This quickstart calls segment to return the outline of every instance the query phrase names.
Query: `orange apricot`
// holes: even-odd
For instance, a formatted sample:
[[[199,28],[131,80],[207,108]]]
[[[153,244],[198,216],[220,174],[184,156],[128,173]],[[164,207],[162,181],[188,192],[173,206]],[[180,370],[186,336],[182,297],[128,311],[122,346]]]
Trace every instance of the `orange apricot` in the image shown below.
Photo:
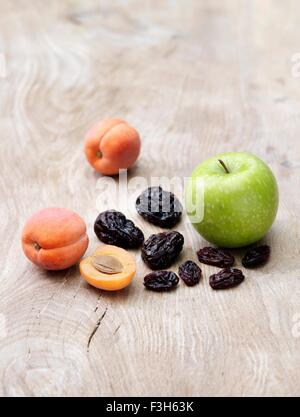
[[[91,285],[102,290],[113,291],[119,290],[124,288],[130,284],[136,272],[136,266],[135,259],[125,250],[119,247],[111,245],[102,245],[97,248],[93,254],[93,255],[81,260],[80,265],[80,272],[83,278]]]
[[[38,266],[48,270],[63,270],[75,264],[84,254],[88,246],[89,239],[86,233],[86,225],[80,216],[72,211],[64,208],[47,208],[37,212],[31,216],[25,225],[22,234],[22,244],[23,250],[28,259]]]
[[[97,171],[105,175],[113,175],[118,174],[119,169],[126,169],[132,166],[139,156],[141,144],[138,132],[126,122],[121,119],[114,118],[116,119],[109,119],[96,123],[87,133],[85,137],[84,148],[86,157],[91,166]]]

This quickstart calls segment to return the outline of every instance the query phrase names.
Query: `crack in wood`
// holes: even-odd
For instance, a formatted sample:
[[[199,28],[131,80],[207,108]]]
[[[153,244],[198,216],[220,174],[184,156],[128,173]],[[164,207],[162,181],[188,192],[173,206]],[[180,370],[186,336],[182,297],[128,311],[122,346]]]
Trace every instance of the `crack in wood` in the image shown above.
[[[102,294],[100,294],[97,299],[97,304],[94,310],[94,313],[97,312],[98,308],[99,310],[99,305],[98,305],[100,298],[101,300]]]
[[[107,306],[101,317],[97,320],[96,324],[93,329],[89,337],[87,345],[87,352],[89,352],[89,348],[92,341],[101,324],[101,323],[105,316],[107,312],[108,309]]]
[[[116,329],[113,333],[114,336],[119,330],[121,326],[122,325],[118,325]]]

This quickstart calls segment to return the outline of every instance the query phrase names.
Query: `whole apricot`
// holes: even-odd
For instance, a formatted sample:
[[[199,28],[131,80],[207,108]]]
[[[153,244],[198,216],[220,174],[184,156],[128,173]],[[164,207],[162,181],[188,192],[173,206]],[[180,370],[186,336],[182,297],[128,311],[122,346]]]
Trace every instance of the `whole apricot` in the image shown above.
[[[88,161],[95,170],[105,175],[113,175],[118,174],[119,169],[126,169],[132,166],[139,156],[141,144],[140,137],[137,131],[126,122],[124,120],[115,118],[116,119],[108,119],[97,123],[86,133],[84,148],[86,157]]]
[[[84,254],[88,246],[89,239],[86,233],[86,227],[85,223],[79,215],[72,211],[64,208],[47,208],[37,212],[31,216],[25,225],[22,234],[22,244],[23,250],[28,259],[38,266],[48,270],[63,270],[75,264]]]

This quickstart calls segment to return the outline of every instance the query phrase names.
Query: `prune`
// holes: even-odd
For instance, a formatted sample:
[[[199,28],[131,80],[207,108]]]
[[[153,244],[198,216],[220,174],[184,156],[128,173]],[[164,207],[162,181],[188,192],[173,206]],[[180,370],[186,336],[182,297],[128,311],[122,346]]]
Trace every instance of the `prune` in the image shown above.
[[[135,248],[139,247],[144,241],[144,236],[142,231],[138,228],[135,225],[132,221],[127,219],[122,213],[114,210],[108,210],[100,213],[96,220],[94,225],[94,229],[95,233],[100,240],[105,243],[112,245],[118,246],[126,249]]]
[[[267,262],[270,256],[270,247],[267,245],[263,245],[258,247],[248,250],[242,259],[242,263],[244,267],[249,268],[257,267],[258,266],[263,264]]]
[[[168,232],[155,234],[151,235],[144,243],[142,247],[142,259],[150,268],[154,270],[168,268],[175,260],[181,251],[183,247],[184,241],[184,237],[180,233],[176,231]]]
[[[179,273],[180,278],[184,281],[187,286],[193,286],[200,282],[201,274],[202,272],[199,266],[194,262],[190,260],[188,260],[179,266],[178,275]]]
[[[206,264],[218,267],[224,268],[233,266],[234,262],[234,258],[231,254],[226,251],[222,249],[210,247],[206,247],[201,249],[196,253],[200,262]]]
[[[174,272],[170,271],[158,271],[150,273],[144,277],[144,286],[148,289],[155,291],[166,291],[171,289],[177,286],[179,279],[177,275]]]
[[[227,268],[223,269],[217,273],[212,275],[209,279],[209,283],[212,288],[216,290],[222,289],[226,289],[234,287],[240,284],[244,279],[245,278],[241,270],[232,268]]]
[[[164,191],[161,187],[154,186],[156,187],[150,187],[143,192],[136,200],[136,208],[139,214],[145,219],[151,223],[159,226],[165,228],[170,228],[176,225],[179,221],[181,217],[183,208],[180,202],[176,196],[172,192]]]

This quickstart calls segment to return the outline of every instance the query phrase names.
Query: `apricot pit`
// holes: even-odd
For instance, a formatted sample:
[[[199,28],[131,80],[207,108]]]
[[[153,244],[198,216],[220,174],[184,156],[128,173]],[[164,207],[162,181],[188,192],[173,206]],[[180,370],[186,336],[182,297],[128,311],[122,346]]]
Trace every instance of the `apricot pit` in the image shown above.
[[[108,255],[97,255],[97,254],[92,256],[92,263],[95,268],[99,271],[108,274],[113,274],[120,273],[124,270],[122,264],[116,257]]]

